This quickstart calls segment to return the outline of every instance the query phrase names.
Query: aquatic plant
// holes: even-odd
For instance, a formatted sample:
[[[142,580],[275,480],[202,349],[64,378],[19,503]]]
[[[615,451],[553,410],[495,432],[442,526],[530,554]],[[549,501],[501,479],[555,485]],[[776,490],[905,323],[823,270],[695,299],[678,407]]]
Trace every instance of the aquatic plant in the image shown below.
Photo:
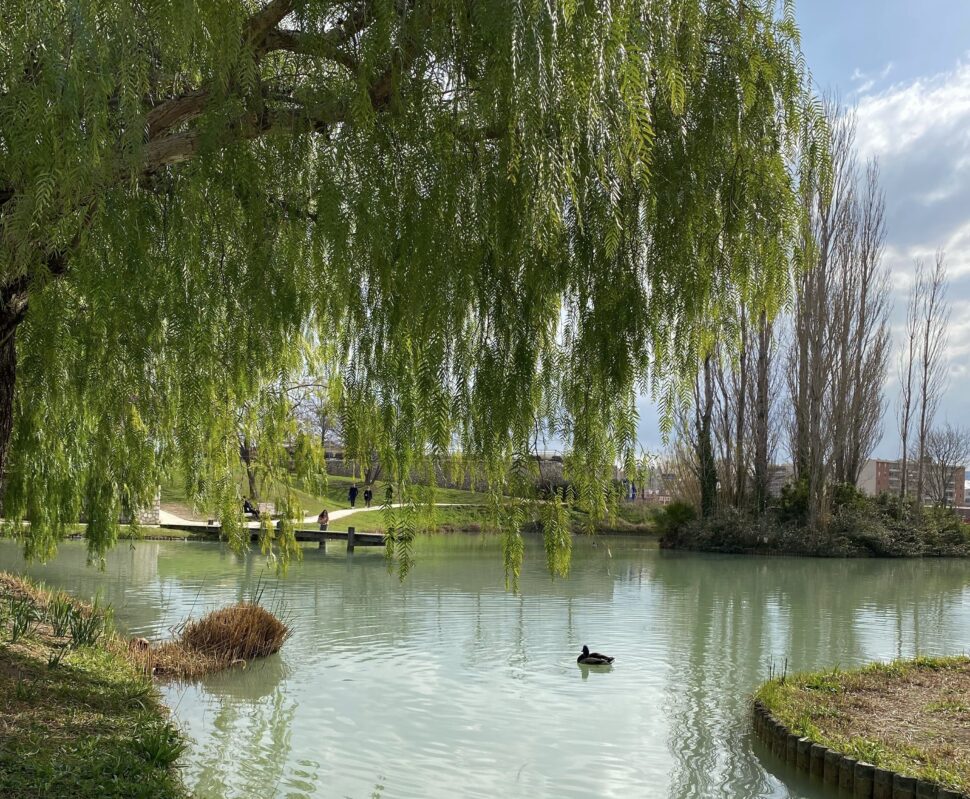
[[[211,612],[199,620],[186,623],[181,630],[181,643],[192,649],[232,661],[264,657],[278,651],[290,634],[290,628],[259,604],[244,602]]]
[[[289,626],[276,615],[256,602],[243,602],[211,612],[197,620],[188,620],[175,628],[176,639],[148,649],[130,651],[129,656],[148,672],[177,678],[192,679],[236,665],[242,665],[255,658],[264,657],[278,652],[291,632]]]

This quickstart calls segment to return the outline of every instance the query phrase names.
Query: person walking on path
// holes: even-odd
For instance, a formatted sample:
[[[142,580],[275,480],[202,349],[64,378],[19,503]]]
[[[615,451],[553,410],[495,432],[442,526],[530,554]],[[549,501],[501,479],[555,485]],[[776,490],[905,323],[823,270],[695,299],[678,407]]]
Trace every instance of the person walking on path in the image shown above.
[[[370,508],[373,496],[373,492],[370,486],[366,486],[364,493],[364,497],[365,507]]]
[[[326,531],[328,527],[329,521],[329,515],[328,511],[324,507],[320,512],[317,518],[317,523],[318,521],[320,531]]]
[[[358,488],[354,482],[350,488],[348,492],[348,496],[349,502],[351,508],[355,507],[355,504],[358,493]]]

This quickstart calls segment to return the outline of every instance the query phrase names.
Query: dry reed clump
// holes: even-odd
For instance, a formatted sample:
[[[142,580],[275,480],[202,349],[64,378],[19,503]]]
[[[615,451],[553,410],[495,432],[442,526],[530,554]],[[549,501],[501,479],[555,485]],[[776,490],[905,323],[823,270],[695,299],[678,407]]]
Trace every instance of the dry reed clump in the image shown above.
[[[268,610],[255,603],[243,602],[211,612],[199,620],[187,620],[176,630],[177,639],[154,647],[131,648],[130,656],[149,671],[159,675],[187,679],[194,679],[239,664],[244,665],[250,660],[276,653],[291,633],[289,627]]]

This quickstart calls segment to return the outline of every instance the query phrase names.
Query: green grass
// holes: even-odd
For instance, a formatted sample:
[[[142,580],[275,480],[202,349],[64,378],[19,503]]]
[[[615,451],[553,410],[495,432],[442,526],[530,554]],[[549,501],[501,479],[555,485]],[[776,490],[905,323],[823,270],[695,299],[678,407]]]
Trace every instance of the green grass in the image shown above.
[[[489,528],[486,507],[489,499],[485,493],[460,489],[438,487],[434,493],[435,502],[443,507],[436,508],[432,529],[442,532],[479,531]],[[363,482],[342,476],[328,476],[325,493],[317,495],[297,487],[294,492],[305,516],[316,516],[324,507],[330,512],[349,508],[348,490],[355,481],[360,489],[356,505],[357,509],[363,505]],[[648,535],[655,534],[654,515],[656,509],[644,503],[620,503],[615,518],[594,525],[596,532],[638,533]],[[386,525],[380,506],[384,500],[386,484],[378,480],[374,486],[374,510],[356,513],[348,518],[331,521],[329,530],[345,531],[350,524],[362,532],[383,530]],[[183,481],[174,476],[161,485],[161,499],[163,508],[183,518],[201,520],[210,518],[206,509],[194,509],[185,496]],[[248,483],[240,467],[237,478],[241,496],[248,496]],[[585,515],[573,513],[573,527],[576,532],[585,530]],[[264,501],[272,500],[271,491],[264,491]],[[185,534],[174,531],[173,538],[182,538]]]
[[[432,519],[422,512],[419,516],[419,520],[439,532],[453,532],[464,531],[477,532],[486,529],[488,522],[486,509],[480,506],[446,507],[436,507]],[[346,531],[349,526],[354,526],[358,532],[373,532],[382,531],[387,527],[384,511],[380,507],[369,510],[355,513],[347,517],[330,522],[328,529],[332,531]]]
[[[950,733],[970,726],[970,712],[963,698],[970,683],[970,658],[964,656],[944,658],[920,658],[872,664],[853,671],[838,670],[790,675],[763,683],[754,696],[794,734],[891,771],[936,782],[964,793],[970,792],[970,759]],[[881,715],[872,708],[885,708]]]
[[[51,627],[42,621],[15,643],[10,642],[10,622],[5,618],[0,633],[0,728],[3,732],[0,748],[0,797],[7,799],[35,797],[71,797],[75,799],[101,799],[124,798],[183,799],[188,796],[172,764],[185,747],[180,733],[167,721],[151,682],[124,657],[124,644],[112,635],[102,636],[95,645],[75,647],[54,635]],[[32,588],[27,600],[34,603],[39,619],[46,618],[47,593]],[[10,581],[0,581],[0,606],[8,606],[13,595]]]
[[[326,491],[320,495],[309,492],[298,486],[293,490],[305,515],[315,515],[324,507],[330,511],[349,508],[348,490],[355,481],[351,478],[340,476],[328,476]],[[207,509],[194,509],[185,494],[183,481],[177,476],[172,476],[161,484],[161,501],[163,508],[187,519],[208,519]],[[454,503],[478,505],[484,504],[487,498],[483,493],[458,489],[436,488],[434,500],[438,503]],[[377,481],[374,486],[374,497],[373,504],[378,505],[384,501],[386,485],[383,481]],[[249,491],[244,472],[240,469],[237,477],[241,496],[247,496]],[[360,490],[357,501],[357,508],[363,505],[363,482],[358,480],[357,484]],[[272,501],[272,491],[264,490],[261,500]]]

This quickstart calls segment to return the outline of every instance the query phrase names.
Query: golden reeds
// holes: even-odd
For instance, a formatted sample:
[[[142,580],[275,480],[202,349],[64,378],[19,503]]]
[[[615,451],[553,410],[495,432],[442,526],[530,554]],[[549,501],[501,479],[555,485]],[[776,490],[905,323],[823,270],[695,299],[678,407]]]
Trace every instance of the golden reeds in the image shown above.
[[[254,658],[263,657],[277,652],[290,634],[290,628],[272,613],[256,603],[242,602],[210,613],[200,619],[183,622],[176,630],[177,639],[154,646],[131,646],[129,656],[148,670],[160,676],[185,679],[194,679],[236,665],[244,665]]]

